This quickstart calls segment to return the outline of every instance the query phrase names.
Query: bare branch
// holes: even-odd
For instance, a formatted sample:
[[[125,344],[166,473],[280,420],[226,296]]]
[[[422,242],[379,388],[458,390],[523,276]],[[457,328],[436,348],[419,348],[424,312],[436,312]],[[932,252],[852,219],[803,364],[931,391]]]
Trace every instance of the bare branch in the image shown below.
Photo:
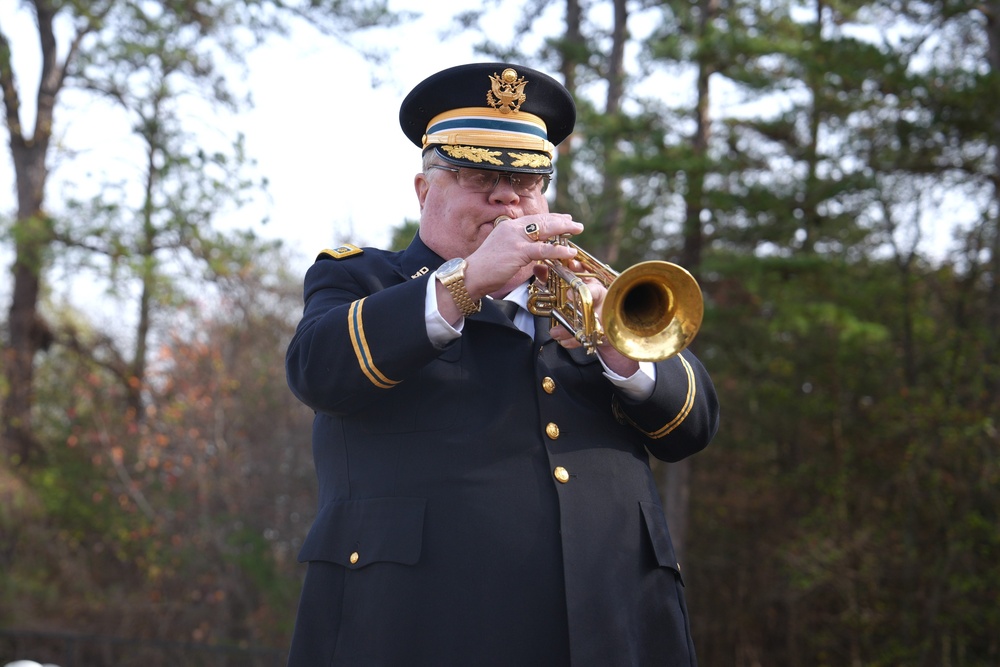
[[[14,73],[12,68],[10,43],[5,33],[0,28],[0,91],[2,91],[6,123],[12,142],[23,143],[23,137],[19,114],[20,104]]]

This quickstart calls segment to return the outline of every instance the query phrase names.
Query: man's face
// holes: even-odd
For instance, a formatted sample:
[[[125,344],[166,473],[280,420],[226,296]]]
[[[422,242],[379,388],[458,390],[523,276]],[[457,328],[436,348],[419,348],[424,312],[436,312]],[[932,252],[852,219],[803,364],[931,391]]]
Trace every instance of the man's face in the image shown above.
[[[459,182],[458,175],[446,169],[429,168],[415,176],[415,187],[421,211],[420,236],[424,243],[442,258],[467,257],[481,245],[493,230],[493,221],[501,215],[517,218],[533,214],[548,212],[548,201],[541,191],[530,194],[518,194],[506,174],[500,177],[495,187],[490,192],[478,192],[466,189]]]

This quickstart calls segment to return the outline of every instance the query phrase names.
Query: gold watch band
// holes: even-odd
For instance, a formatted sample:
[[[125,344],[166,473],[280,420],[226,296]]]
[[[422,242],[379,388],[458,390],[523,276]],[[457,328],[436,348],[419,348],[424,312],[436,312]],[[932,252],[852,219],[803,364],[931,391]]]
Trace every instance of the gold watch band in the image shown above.
[[[464,277],[459,276],[455,279],[448,282],[445,285],[457,305],[464,316],[468,316],[481,311],[481,300],[473,301],[466,288],[464,281]]]
[[[457,306],[465,317],[481,311],[481,300],[473,301],[466,288],[464,278],[465,260],[455,259],[445,263],[439,271],[436,277],[448,290]]]

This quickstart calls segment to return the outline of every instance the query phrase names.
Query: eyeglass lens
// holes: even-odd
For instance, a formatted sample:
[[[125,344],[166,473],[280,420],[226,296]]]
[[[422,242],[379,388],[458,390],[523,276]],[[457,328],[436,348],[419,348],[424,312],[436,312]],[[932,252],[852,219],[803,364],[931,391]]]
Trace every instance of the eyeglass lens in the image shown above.
[[[459,184],[464,188],[478,192],[488,192],[493,190],[498,183],[501,175],[507,177],[513,190],[520,195],[527,195],[545,192],[548,184],[548,178],[542,174],[529,174],[465,168],[459,168],[457,174]]]

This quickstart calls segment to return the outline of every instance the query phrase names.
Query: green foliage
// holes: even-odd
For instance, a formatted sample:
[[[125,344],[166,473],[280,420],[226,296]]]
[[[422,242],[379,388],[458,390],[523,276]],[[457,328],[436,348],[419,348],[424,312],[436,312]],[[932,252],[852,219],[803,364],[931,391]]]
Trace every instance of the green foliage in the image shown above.
[[[227,550],[231,553],[230,560],[246,580],[249,586],[264,599],[279,603],[275,606],[289,605],[295,601],[295,589],[289,586],[285,578],[286,574],[275,561],[272,546],[260,532],[245,527],[232,532],[227,539]],[[287,628],[290,624],[287,618],[281,624]]]
[[[715,279],[708,290],[715,305],[697,342],[723,396],[725,422],[719,440],[700,456],[696,468],[695,545],[688,570],[696,628],[703,628],[702,654],[712,664],[723,661],[717,650],[721,635],[745,636],[777,664],[925,664],[944,651],[961,664],[984,664],[996,649],[984,628],[997,621],[989,591],[997,591],[995,498],[997,435],[990,413],[999,408],[996,394],[966,395],[964,376],[909,386],[900,363],[902,349],[901,306],[906,285],[891,264],[847,265],[824,259],[762,261],[735,257],[712,264]],[[921,331],[917,364],[927,372],[952,365],[936,348],[949,323],[935,316],[939,299],[953,299],[962,287],[956,282],[933,293],[914,326]],[[723,626],[711,617],[721,608],[733,610]],[[768,588],[779,595],[758,595]]]
[[[402,250],[406,248],[416,234],[419,228],[419,222],[408,220],[402,225],[394,229],[389,248],[393,250]]]

